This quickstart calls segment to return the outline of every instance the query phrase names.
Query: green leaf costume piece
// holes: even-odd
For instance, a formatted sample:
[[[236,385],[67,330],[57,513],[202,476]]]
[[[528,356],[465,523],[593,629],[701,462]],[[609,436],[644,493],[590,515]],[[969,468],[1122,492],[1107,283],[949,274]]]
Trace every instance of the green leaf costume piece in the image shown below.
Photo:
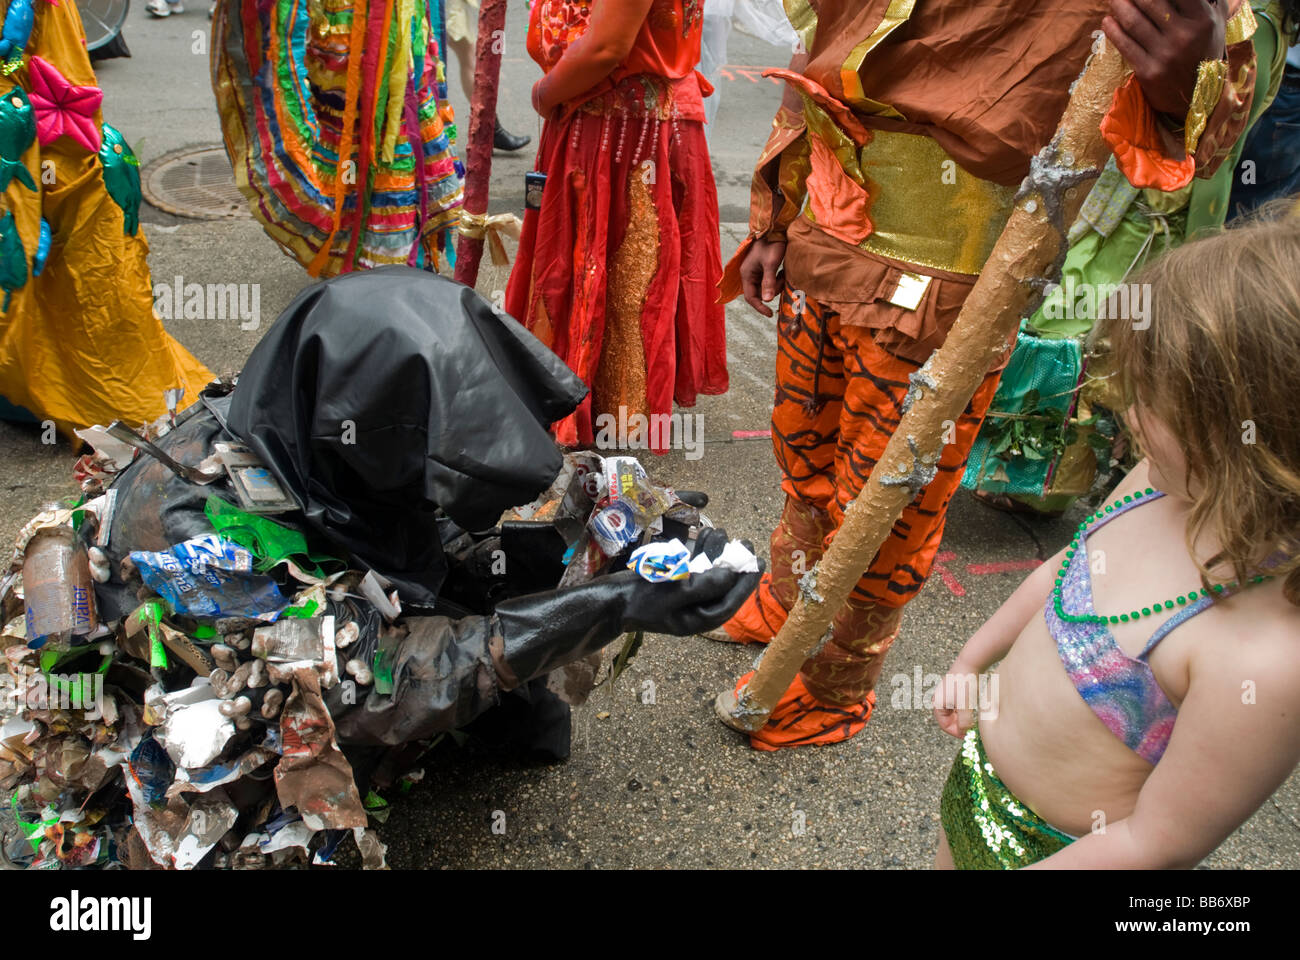
[[[27,283],[28,271],[25,252],[18,234],[13,214],[7,210],[0,219],[0,286],[4,291],[3,303],[0,307],[4,312],[9,309],[11,292],[22,287]]]
[[[35,113],[26,94],[21,87],[13,86],[0,100],[0,191],[6,190],[14,177],[31,190],[37,191],[37,187],[30,173],[22,162],[22,156],[35,140],[36,134]],[[24,277],[27,268],[24,263]]]
[[[124,232],[133,236],[137,234],[139,223],[139,209],[142,198],[139,161],[119,131],[105,122],[102,126],[102,143],[99,153],[105,184],[109,195],[124,212]]]

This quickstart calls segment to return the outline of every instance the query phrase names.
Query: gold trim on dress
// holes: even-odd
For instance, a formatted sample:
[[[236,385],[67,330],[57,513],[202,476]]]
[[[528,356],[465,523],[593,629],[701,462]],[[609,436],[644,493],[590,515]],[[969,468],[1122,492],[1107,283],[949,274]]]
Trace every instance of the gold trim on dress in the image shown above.
[[[909,19],[913,12],[916,0],[891,0],[881,21],[869,36],[852,50],[840,70],[842,86],[846,100],[860,112],[893,118],[904,119],[901,113],[891,106],[867,97],[863,88],[859,71],[868,53],[873,49],[890,33]]]
[[[1241,7],[1235,15],[1228,20],[1225,29],[1225,44],[1230,45],[1250,39],[1257,29],[1257,23],[1249,0],[1243,0]]]
[[[1209,118],[1219,101],[1228,75],[1229,65],[1225,60],[1207,60],[1199,63],[1196,83],[1193,92],[1184,127],[1184,145],[1186,153],[1190,156],[1195,155],[1201,136],[1207,126]]]
[[[605,412],[619,417],[621,407],[625,407],[628,416],[649,413],[647,397],[647,369],[643,331],[646,300],[660,264],[660,234],[657,209],[650,187],[640,169],[629,170],[627,183],[628,219],[625,235],[612,260],[607,280],[607,310],[600,355],[592,387],[592,418]]]

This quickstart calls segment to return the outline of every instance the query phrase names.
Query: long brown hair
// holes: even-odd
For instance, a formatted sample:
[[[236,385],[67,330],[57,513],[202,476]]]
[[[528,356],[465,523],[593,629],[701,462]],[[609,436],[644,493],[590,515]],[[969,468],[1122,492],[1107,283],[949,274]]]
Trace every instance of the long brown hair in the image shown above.
[[[1300,216],[1286,216],[1273,204],[1246,223],[1172,251],[1131,279],[1149,286],[1149,328],[1136,330],[1131,319],[1103,319],[1098,332],[1111,343],[1120,391],[1128,403],[1137,402],[1170,429],[1186,459],[1193,498],[1186,537],[1190,549],[1201,533],[1211,532],[1220,540],[1221,552],[1200,566],[1204,585],[1209,586],[1209,571],[1226,563],[1240,583],[1259,573],[1285,577],[1285,596],[1300,606]]]

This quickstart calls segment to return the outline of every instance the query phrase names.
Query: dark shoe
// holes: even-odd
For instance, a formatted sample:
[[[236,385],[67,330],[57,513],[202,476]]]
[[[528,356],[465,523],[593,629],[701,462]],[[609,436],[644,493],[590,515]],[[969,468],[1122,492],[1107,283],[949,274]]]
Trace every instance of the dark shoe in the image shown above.
[[[495,149],[510,152],[517,151],[528,145],[531,141],[531,137],[526,135],[522,136],[517,136],[507,131],[498,119],[495,126],[494,143]]]

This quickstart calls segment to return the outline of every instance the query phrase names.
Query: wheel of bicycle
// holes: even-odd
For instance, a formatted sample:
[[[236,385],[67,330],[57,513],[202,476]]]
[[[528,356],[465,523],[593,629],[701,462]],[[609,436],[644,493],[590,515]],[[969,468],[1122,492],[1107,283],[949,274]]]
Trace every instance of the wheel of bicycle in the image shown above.
[[[111,42],[119,33],[126,19],[129,9],[129,0],[75,0],[85,30],[87,51],[93,51]]]

